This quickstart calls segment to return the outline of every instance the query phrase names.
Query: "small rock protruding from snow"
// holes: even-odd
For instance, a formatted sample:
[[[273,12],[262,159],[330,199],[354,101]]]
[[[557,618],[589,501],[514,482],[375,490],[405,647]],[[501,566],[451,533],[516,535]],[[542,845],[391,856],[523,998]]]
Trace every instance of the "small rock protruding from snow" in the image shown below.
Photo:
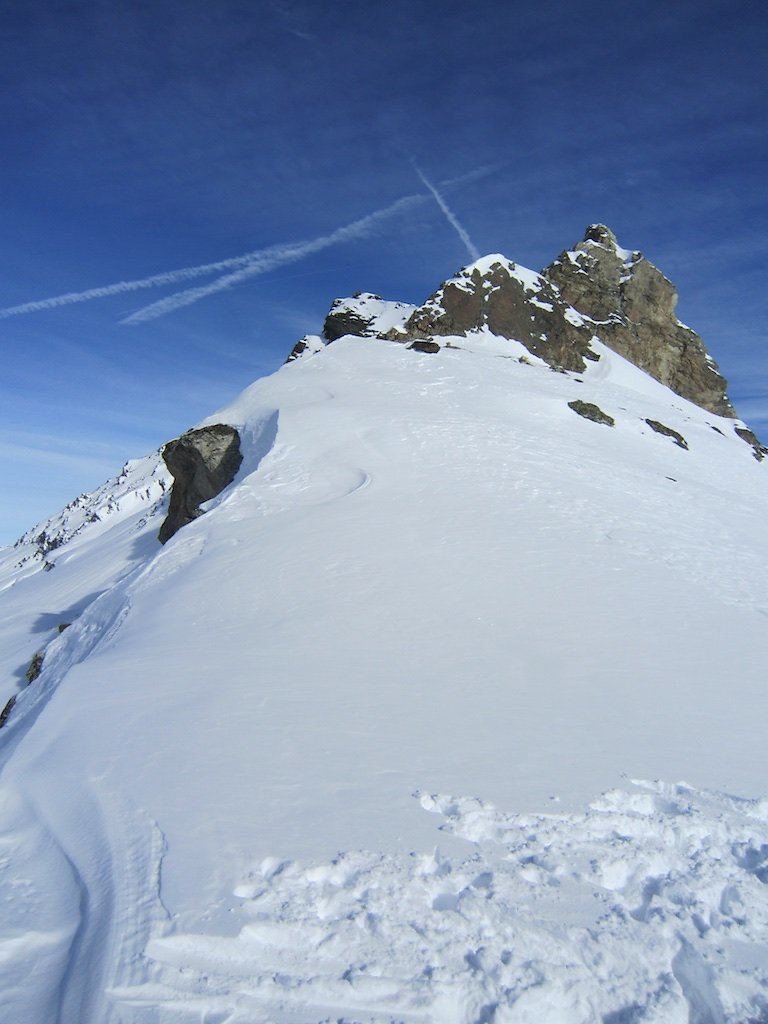
[[[688,445],[683,435],[677,431],[654,419],[646,418],[645,422],[655,432],[671,438],[677,445],[685,450],[688,450]]]
[[[753,431],[743,425],[739,425],[734,428],[737,435],[744,441],[752,447],[754,456],[757,461],[762,461],[768,454],[768,446],[763,445]]]
[[[569,407],[580,416],[593,422],[610,426],[615,426],[615,419],[606,413],[595,404],[582,401],[583,400],[575,400],[568,403]]]
[[[322,350],[326,344],[320,336],[316,335],[306,335],[296,342],[296,343],[286,359],[287,364],[303,357],[311,355]]]

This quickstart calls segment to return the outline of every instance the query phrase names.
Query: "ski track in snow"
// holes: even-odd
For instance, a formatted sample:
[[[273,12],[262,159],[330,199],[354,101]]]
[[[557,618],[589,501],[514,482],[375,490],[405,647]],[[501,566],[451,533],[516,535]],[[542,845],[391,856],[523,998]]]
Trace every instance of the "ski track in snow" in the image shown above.
[[[94,792],[87,799],[82,793],[76,821],[68,823],[72,830],[88,830],[91,855],[86,863],[76,864],[61,839],[45,828],[42,815],[5,787],[0,792],[3,815],[3,831],[0,835],[0,871],[4,876],[0,900],[5,933],[0,940],[0,1019],[18,1024],[73,1024],[87,1021],[120,1024],[122,1017],[107,993],[116,976],[123,983],[139,980],[143,950],[153,931],[168,919],[159,896],[159,874],[165,842],[160,832],[140,814],[124,806],[118,796]]]
[[[637,782],[631,791],[609,791],[581,814],[505,814],[477,799],[418,794],[422,807],[443,817],[442,829],[471,842],[475,850],[463,860],[440,856],[345,852],[329,862],[306,865],[269,857],[256,864],[235,890],[245,922],[236,936],[171,932],[148,942],[144,980],[111,989],[125,1023],[206,1022],[210,1024],[311,1024],[317,1022],[468,1024],[589,1024],[729,1024],[768,1021],[768,801],[747,801],[676,785]]]

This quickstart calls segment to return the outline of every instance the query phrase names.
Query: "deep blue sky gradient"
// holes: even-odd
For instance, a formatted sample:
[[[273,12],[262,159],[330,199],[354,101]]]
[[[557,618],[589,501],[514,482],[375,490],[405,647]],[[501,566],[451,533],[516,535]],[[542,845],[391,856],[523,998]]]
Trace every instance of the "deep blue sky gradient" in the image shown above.
[[[331,299],[359,289],[417,303],[468,259],[466,249],[416,175],[413,161],[436,183],[476,176],[445,189],[445,197],[480,252],[499,251],[537,270],[579,239],[590,222],[608,223],[626,248],[640,249],[679,286],[681,319],[700,333],[729,381],[738,412],[760,432],[768,433],[768,357],[765,350],[768,7],[736,0],[501,3],[291,0],[31,0],[0,5],[0,121],[4,151],[0,167],[0,308],[233,256],[268,246],[323,236],[408,194],[425,198],[362,236],[257,277],[148,324],[120,325],[120,319],[184,284],[0,320],[4,372],[0,381],[0,543],[11,543],[24,529],[197,421],[256,378],[278,367],[297,337],[319,328]]]

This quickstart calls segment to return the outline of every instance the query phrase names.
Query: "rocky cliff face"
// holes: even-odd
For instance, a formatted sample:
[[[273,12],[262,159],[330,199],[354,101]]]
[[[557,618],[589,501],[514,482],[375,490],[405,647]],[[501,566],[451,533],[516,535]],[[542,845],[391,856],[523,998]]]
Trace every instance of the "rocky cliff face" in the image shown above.
[[[594,332],[610,347],[681,396],[718,415],[735,416],[734,410],[726,395],[726,382],[709,356],[700,337],[676,319],[677,291],[672,283],[638,251],[630,252],[620,248],[612,231],[603,225],[592,225],[574,249],[563,252],[542,274],[557,289],[563,300],[577,309],[590,323]]]
[[[484,327],[497,336],[516,339],[551,365],[577,371],[585,369],[584,359],[591,356],[590,341],[594,333],[589,324],[563,301],[556,288],[544,277],[519,266],[500,255],[492,255],[475,262],[444,283],[423,305],[415,309],[401,328],[396,328],[387,335],[391,340],[410,340],[431,337],[464,335]]]

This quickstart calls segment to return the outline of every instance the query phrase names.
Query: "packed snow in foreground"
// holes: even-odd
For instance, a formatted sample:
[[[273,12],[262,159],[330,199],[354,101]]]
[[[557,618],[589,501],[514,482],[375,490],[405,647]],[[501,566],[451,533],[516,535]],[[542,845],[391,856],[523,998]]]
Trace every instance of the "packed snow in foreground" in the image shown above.
[[[768,802],[743,801],[678,786],[641,783],[639,792],[609,791],[583,814],[507,815],[478,800],[421,795],[422,806],[443,816],[442,829],[471,841],[476,851],[465,859],[428,855],[347,852],[328,862],[305,865],[269,858],[254,866],[234,893],[243,901],[237,917],[249,920],[234,938],[188,933],[156,938],[147,947],[153,981],[113,990],[114,998],[135,1010],[169,1008],[169,1019],[241,1022],[318,1020],[473,1022],[689,1022],[768,1020],[766,930],[768,926]]]
[[[41,675],[19,695],[0,736],[0,1020],[21,1024],[316,1024],[320,1022],[735,1024],[768,1021],[768,760],[764,726],[768,599],[765,472],[728,421],[691,406],[595,342],[600,359],[581,374],[554,373],[514,343],[480,334],[429,356],[373,339],[345,338],[259,382],[208,421],[232,423],[243,436],[244,462],[234,483],[161,549],[155,539],[168,499],[157,456],[130,465],[94,517],[85,498],[65,520],[38,527],[0,563],[2,665],[9,694],[35,650],[45,653]],[[567,405],[576,399],[600,404],[615,428],[581,419]],[[685,436],[687,451],[647,426],[650,418]],[[629,778],[687,779],[690,784],[630,783]],[[41,552],[41,530],[64,539]]]

